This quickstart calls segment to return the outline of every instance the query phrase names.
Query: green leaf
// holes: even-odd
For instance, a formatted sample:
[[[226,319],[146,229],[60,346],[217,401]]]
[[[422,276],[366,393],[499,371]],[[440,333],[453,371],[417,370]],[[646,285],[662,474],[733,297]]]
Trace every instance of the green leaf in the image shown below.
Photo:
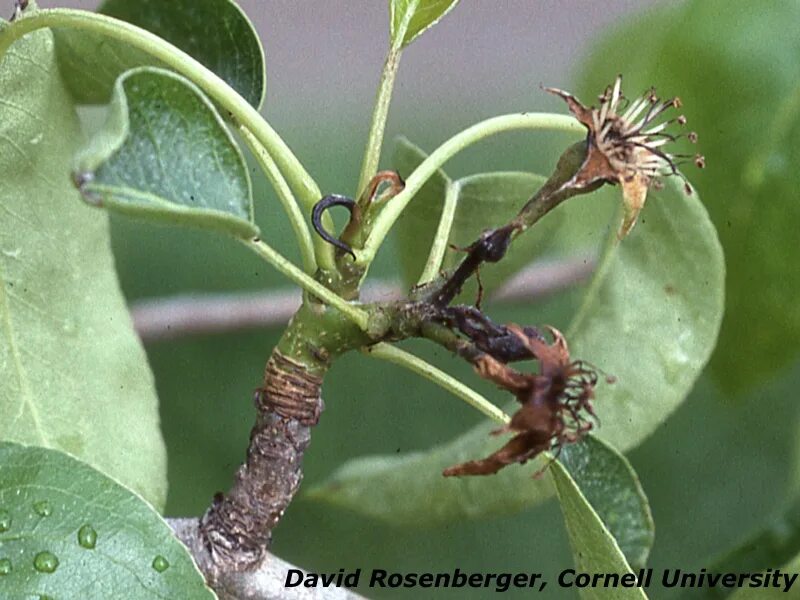
[[[261,108],[265,93],[265,70],[263,49],[255,28],[234,0],[107,0],[99,7],[99,12],[143,28],[163,38],[193,57],[218,75],[256,108]],[[142,66],[161,66],[158,62],[142,51],[112,39],[89,32],[67,29],[55,29],[59,64],[69,88],[77,102],[87,104],[104,104],[109,102],[117,76],[132,68]]]
[[[796,577],[800,570],[800,555],[795,555],[787,564],[782,564],[780,568],[781,574],[777,581],[778,587],[768,587],[752,588],[744,587],[734,592],[729,598],[731,600],[776,600],[780,598],[792,597],[797,595],[797,591],[800,584],[796,578],[787,590],[785,577]],[[764,573],[764,581],[772,581],[775,575],[775,567],[771,566],[772,570],[769,574]],[[791,592],[792,588],[796,591]]]
[[[736,547],[712,563],[708,568],[708,572],[730,572],[739,573],[763,571],[791,561],[800,553],[800,499],[793,502],[781,515],[773,519],[761,530],[749,536]],[[797,573],[797,568],[791,570]]]
[[[149,505],[134,493],[84,463],[58,451],[0,442],[0,564],[3,568],[2,581],[3,596],[10,598],[80,598],[85,600],[115,598],[137,599],[164,598],[215,599],[185,547],[175,538],[170,528]]]
[[[476,240],[484,230],[502,225],[511,220],[525,203],[546,180],[542,176],[521,172],[498,172],[473,175],[457,180],[459,190],[455,215],[448,243],[456,248],[464,248]],[[399,255],[404,284],[409,287],[416,283],[423,268],[442,213],[444,200],[450,179],[440,170],[420,191],[403,213],[394,229],[399,251]],[[484,265],[480,274],[485,290],[496,290],[507,280],[534,259],[553,251],[558,229],[564,223],[565,211],[555,210],[544,218],[536,227],[514,242],[502,262]],[[407,177],[426,156],[424,152],[404,138],[400,138],[395,151],[394,164],[401,176]],[[445,256],[442,268],[449,269],[457,265],[464,256],[463,252],[451,249]],[[466,302],[475,298],[477,287],[473,281],[462,294]]]
[[[442,170],[437,170],[419,191],[408,206],[401,214],[394,228],[402,278],[407,288],[415,285],[421,274],[437,229],[439,218],[442,212],[444,199],[451,181]],[[392,163],[402,178],[407,178],[426,157],[426,153],[402,136],[397,140]]]
[[[403,37],[401,47],[406,46],[423,33],[434,25],[457,4],[458,0],[389,0],[390,18],[390,34],[393,41],[397,41],[397,36],[401,35],[404,20],[408,19],[408,25],[402,33]]]
[[[592,436],[588,436],[580,442],[564,447],[559,458],[562,466],[567,471],[585,499],[595,512],[616,542],[629,564],[635,569],[644,567],[654,540],[654,525],[648,502],[637,476],[628,461],[611,447]]]
[[[653,14],[619,30],[594,49],[584,67],[581,89],[586,99],[595,96],[617,72],[624,72],[629,95],[656,84],[665,94],[679,94],[691,128],[699,133],[699,150],[708,157],[707,169],[692,177],[702,193],[731,266],[726,285],[726,314],[719,345],[711,364],[716,381],[727,391],[741,391],[763,381],[796,358],[800,342],[800,269],[786,268],[788,254],[796,247],[796,224],[800,219],[800,204],[796,198],[800,182],[800,92],[797,57],[800,49],[796,32],[785,24],[800,22],[800,4],[794,0],[777,0],[764,12],[745,0],[711,0],[685,3]]]
[[[106,124],[77,156],[77,178],[82,181],[81,189],[87,201],[121,212],[163,221],[218,230],[242,237],[252,237],[258,234],[253,218],[251,182],[242,154],[213,106],[193,84],[169,71],[148,67],[128,71],[118,80]]]
[[[146,357],[134,330],[115,275],[106,214],[86,208],[69,178],[71,158],[80,142],[79,124],[71,100],[58,75],[51,32],[30,34],[12,46],[0,64],[0,172],[4,173],[0,185],[0,415],[0,439],[55,448],[69,452],[136,490],[157,507],[163,506],[166,494],[166,453],[159,429],[158,402]]]
[[[638,445],[683,401],[714,347],[723,308],[724,263],[717,236],[697,195],[687,197],[676,183],[659,192],[651,192],[637,228],[621,243],[615,242],[619,216],[611,216],[605,253],[567,337],[574,357],[591,361],[618,378],[616,383],[597,388],[596,409],[602,423],[596,435],[623,451]],[[495,425],[484,422],[452,441],[422,453],[359,458],[347,463],[326,482],[312,491],[314,497],[376,517],[403,524],[446,522],[466,518],[517,512],[548,497],[551,491],[544,481],[531,479],[534,467],[510,466],[493,477],[446,479],[439,474],[447,466],[488,455],[499,447],[501,441],[488,435]],[[594,195],[577,202],[620,202],[618,189],[610,189],[611,195]],[[597,223],[593,206],[589,218]],[[579,231],[580,223],[568,231]]]
[[[577,571],[583,573],[616,573],[621,576],[632,572],[619,546],[577,483],[559,463],[555,462],[552,466],[551,473],[561,505]],[[623,587],[603,588],[586,587],[578,589],[582,599],[646,599],[647,597],[640,587]]]
[[[596,435],[623,451],[636,446],[658,427],[683,401],[707,362],[715,346],[724,307],[725,262],[716,232],[697,194],[685,195],[681,183],[671,178],[662,192],[651,192],[636,228],[623,242],[617,243],[615,230],[611,232],[606,250],[580,310],[568,329],[567,336],[573,357],[589,360],[617,378],[616,384],[602,386],[598,391],[597,411],[603,424]],[[613,218],[612,229],[619,221]]]

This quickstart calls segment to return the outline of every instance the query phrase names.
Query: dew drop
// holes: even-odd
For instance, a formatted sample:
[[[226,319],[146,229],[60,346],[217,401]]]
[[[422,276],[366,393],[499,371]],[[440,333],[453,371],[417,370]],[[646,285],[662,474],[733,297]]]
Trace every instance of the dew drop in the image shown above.
[[[11,516],[8,511],[4,509],[0,509],[0,533],[6,532],[10,529],[12,521]]]
[[[33,503],[33,509],[36,513],[42,517],[49,517],[52,513],[52,508],[50,504],[47,500],[43,500]]]
[[[170,565],[167,559],[161,555],[157,555],[154,559],[152,563],[152,567],[156,572],[162,573],[168,569]]]
[[[97,533],[91,525],[85,523],[79,530],[77,535],[78,537],[78,542],[81,547],[88,549],[95,549],[97,538]]]
[[[4,576],[10,574],[12,570],[12,564],[9,558],[4,558],[0,560],[0,576]]]
[[[38,571],[45,573],[51,573],[55,572],[59,565],[59,560],[55,555],[47,551],[44,551],[37,554],[34,559],[34,568]]]

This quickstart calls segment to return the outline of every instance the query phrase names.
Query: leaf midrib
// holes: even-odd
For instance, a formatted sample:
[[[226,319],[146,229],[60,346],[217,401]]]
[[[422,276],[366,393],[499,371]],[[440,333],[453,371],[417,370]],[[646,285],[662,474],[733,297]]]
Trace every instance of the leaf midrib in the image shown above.
[[[24,413],[26,405],[29,408],[35,431],[43,445],[49,445],[49,441],[42,427],[37,406],[35,405],[27,374],[22,362],[11,316],[11,302],[5,287],[8,283],[2,261],[0,261],[0,310],[3,314],[3,324],[9,344],[16,374],[19,382],[20,396],[21,403],[19,413],[11,420],[10,425],[16,422]]]

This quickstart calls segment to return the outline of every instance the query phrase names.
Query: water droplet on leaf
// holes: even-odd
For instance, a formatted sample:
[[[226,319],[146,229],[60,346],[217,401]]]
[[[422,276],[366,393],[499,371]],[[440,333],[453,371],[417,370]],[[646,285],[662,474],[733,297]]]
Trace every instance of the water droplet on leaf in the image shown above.
[[[43,501],[38,501],[33,504],[33,510],[39,515],[43,517],[49,517],[52,513],[52,508],[49,502],[45,500],[41,500]]]
[[[85,524],[78,530],[78,542],[81,547],[88,549],[95,549],[97,538],[97,533],[91,525]]]
[[[163,573],[170,565],[167,559],[161,555],[157,555],[154,559],[152,563],[152,568],[158,572]]]
[[[55,572],[59,565],[59,560],[55,555],[47,551],[44,551],[37,554],[34,559],[34,568],[38,571],[45,573],[51,573]]]
[[[12,564],[9,558],[4,558],[0,560],[0,576],[4,576],[10,574],[12,570]]]

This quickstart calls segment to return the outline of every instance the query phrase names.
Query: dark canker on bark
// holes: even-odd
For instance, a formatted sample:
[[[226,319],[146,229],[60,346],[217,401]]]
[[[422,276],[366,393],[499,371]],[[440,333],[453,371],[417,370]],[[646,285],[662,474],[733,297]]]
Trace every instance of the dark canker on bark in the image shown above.
[[[255,399],[257,414],[256,423],[251,432],[246,462],[238,469],[233,486],[227,495],[217,494],[213,503],[201,520],[200,529],[212,557],[218,565],[240,570],[259,563],[268,547],[272,530],[281,518],[302,481],[302,457],[310,441],[311,429],[317,422],[323,407],[321,396],[322,375],[311,374],[305,366],[275,349],[267,363],[263,387],[256,392]]]

